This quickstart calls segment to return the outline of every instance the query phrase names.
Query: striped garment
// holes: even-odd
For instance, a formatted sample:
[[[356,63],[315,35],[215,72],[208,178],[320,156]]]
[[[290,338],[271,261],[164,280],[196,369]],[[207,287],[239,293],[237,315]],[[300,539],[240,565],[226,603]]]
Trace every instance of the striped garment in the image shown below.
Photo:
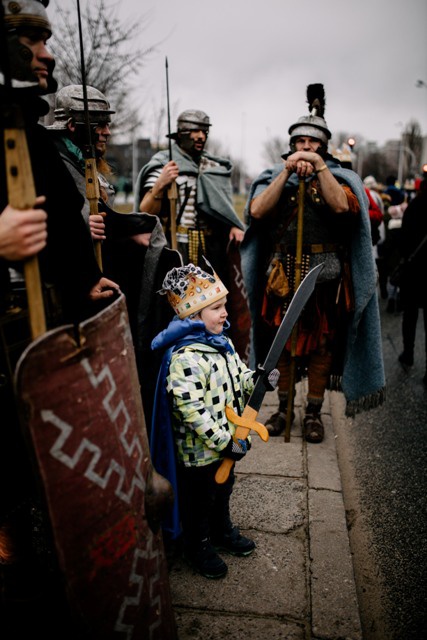
[[[197,221],[196,200],[197,176],[181,173],[176,180],[178,191],[177,211],[180,213],[182,204],[185,202],[185,206],[179,221],[179,226],[188,229],[204,228],[207,224],[202,220]],[[152,189],[161,174],[162,167],[152,170],[146,180],[144,185],[144,189]],[[211,159],[202,156],[199,165],[199,172],[201,173],[208,169],[218,167],[219,163]],[[188,235],[178,231],[177,236],[178,242],[189,243]]]

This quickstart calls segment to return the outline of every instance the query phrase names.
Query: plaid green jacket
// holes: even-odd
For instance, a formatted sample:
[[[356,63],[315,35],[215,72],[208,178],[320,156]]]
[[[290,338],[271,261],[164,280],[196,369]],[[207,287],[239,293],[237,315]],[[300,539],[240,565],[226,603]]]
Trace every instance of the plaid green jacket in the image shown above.
[[[167,390],[172,409],[172,420],[178,460],[186,466],[201,466],[209,464],[223,457],[222,452],[229,442],[235,430],[235,426],[226,419],[225,408],[228,404],[241,414],[254,385],[253,377],[254,372],[245,365],[237,353],[232,354],[222,354],[210,346],[197,343],[179,349],[173,354],[167,379]]]

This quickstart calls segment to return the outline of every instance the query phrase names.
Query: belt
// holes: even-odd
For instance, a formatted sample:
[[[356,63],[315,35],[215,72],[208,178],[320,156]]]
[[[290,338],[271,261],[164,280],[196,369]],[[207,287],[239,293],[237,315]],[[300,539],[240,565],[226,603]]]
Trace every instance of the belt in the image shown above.
[[[193,232],[202,233],[206,236],[208,236],[212,235],[212,230],[207,228],[190,228],[181,226],[177,226],[177,234],[188,235],[189,235],[189,232]]]
[[[337,244],[326,244],[318,243],[316,244],[306,244],[302,246],[302,253],[308,255],[312,254],[325,253],[334,253],[338,252],[341,248],[341,246]],[[280,250],[285,253],[295,254],[296,250],[295,244],[290,246],[286,246],[284,247],[280,246]]]

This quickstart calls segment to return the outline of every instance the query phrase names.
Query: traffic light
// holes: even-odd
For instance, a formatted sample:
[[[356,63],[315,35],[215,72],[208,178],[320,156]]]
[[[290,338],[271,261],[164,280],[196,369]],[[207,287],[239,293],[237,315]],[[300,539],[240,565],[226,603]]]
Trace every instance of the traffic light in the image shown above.
[[[356,141],[353,137],[349,137],[351,138],[348,138],[347,143],[351,150],[352,150],[356,143]]]

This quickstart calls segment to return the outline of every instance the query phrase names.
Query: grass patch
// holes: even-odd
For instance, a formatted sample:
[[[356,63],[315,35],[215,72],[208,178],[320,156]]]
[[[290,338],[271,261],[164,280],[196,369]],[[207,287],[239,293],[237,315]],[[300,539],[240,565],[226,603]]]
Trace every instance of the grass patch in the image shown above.
[[[242,221],[244,220],[244,216],[243,214],[247,199],[246,195],[242,194],[233,194],[233,204],[236,212],[238,216]]]

